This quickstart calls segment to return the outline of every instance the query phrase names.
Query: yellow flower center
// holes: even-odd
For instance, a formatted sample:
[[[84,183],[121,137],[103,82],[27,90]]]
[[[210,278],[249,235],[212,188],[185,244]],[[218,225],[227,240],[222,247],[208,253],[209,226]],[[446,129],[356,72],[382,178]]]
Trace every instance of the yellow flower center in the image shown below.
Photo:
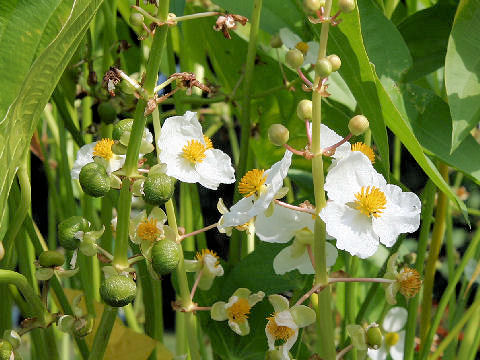
[[[249,171],[244,175],[240,181],[238,188],[239,192],[246,197],[256,194],[258,196],[262,187],[266,181],[267,177],[268,176],[264,175],[265,170],[254,169]]]
[[[213,144],[210,138],[204,135],[203,136],[206,150],[211,149],[213,149]]]
[[[303,42],[300,42],[296,44],[295,48],[299,50],[303,53],[304,57],[307,54],[309,47],[307,43]]]
[[[398,343],[399,339],[399,334],[395,332],[388,332],[385,336],[385,342],[388,348],[389,347],[393,346]]]
[[[248,318],[248,314],[250,313],[250,306],[247,299],[243,298],[239,298],[231,307],[227,309],[227,313],[229,320],[230,320],[237,323],[237,324],[245,322]]]
[[[422,281],[419,273],[414,269],[408,267],[404,267],[399,273],[397,277],[397,280],[400,286],[399,290],[401,294],[408,298],[416,295],[419,291],[421,287]]]
[[[355,194],[354,208],[358,210],[363,214],[367,216],[372,217],[378,218],[386,207],[386,203],[387,203],[385,194],[378,188],[373,186],[372,187],[368,186],[368,187],[362,186],[361,191]]]
[[[375,163],[375,155],[373,149],[369,146],[361,142],[357,142],[357,143],[351,145],[351,151],[359,151],[361,152],[368,157],[372,164]]]
[[[276,323],[275,318],[275,314],[271,315],[273,316],[267,317],[268,322],[266,328],[269,333],[273,336],[275,340],[282,340],[286,341],[295,334],[295,331],[287,326],[280,326]]]
[[[114,143],[114,140],[106,138],[103,139],[97,142],[93,150],[93,155],[101,157],[107,160],[110,160],[113,156],[114,155],[111,148]]]
[[[182,149],[183,153],[183,157],[192,163],[192,164],[201,163],[205,158],[206,157],[205,152],[207,150],[206,146],[199,141],[197,140],[190,140]]]
[[[218,258],[219,259],[218,255],[213,251],[209,249],[202,249],[201,252],[197,252],[195,258],[199,261],[203,261],[206,255],[210,255],[216,258],[217,260],[216,266],[217,265],[219,264]]]
[[[137,230],[137,236],[143,240],[147,240],[152,242],[156,240],[159,236],[161,234],[161,230],[157,227],[157,220],[153,218],[151,219],[146,219],[144,220],[138,225]]]

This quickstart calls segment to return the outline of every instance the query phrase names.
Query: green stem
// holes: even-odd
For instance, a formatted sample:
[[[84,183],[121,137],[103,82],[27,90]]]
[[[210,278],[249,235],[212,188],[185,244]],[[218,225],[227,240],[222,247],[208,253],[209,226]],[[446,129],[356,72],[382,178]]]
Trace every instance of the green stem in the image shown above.
[[[118,309],[105,305],[100,324],[96,333],[89,358],[89,360],[102,360],[104,356],[108,343],[117,315]]]
[[[431,180],[428,180],[422,198],[422,205],[421,226],[417,251],[417,258],[415,267],[420,274],[423,274],[424,263],[428,242],[432,220],[436,188],[434,184]],[[415,329],[417,321],[417,312],[420,296],[418,294],[408,302],[408,315],[406,329]],[[404,350],[405,348],[404,360],[413,360],[415,345],[415,331],[406,331],[405,343]]]
[[[446,222],[447,198],[445,193],[438,191],[437,208],[435,214],[435,223],[432,233],[432,237],[426,265],[421,309],[420,338],[423,340],[421,345],[423,348],[423,341],[428,331],[431,321],[431,311],[434,280],[436,269],[436,263],[438,258],[444,235]],[[439,168],[440,172],[445,180],[448,181],[448,165],[441,163]]]
[[[394,178],[400,181],[401,169],[401,157],[402,145],[400,140],[398,136],[395,136],[394,141],[394,153],[393,170],[393,174]]]
[[[130,191],[130,180],[127,178],[123,178],[122,185],[118,202],[118,216],[115,247],[113,265],[122,268],[128,267],[128,248],[129,230],[131,206],[131,201],[132,195]]]
[[[464,332],[464,336],[462,341],[460,347],[458,354],[458,359],[469,359],[470,354],[477,352],[472,349],[478,349],[478,343],[476,343],[476,339],[478,332],[478,325],[480,322],[480,309],[476,310],[469,319],[468,323]],[[480,290],[477,289],[477,291],[474,303],[472,306],[480,304]],[[474,358],[475,354],[471,357]]]

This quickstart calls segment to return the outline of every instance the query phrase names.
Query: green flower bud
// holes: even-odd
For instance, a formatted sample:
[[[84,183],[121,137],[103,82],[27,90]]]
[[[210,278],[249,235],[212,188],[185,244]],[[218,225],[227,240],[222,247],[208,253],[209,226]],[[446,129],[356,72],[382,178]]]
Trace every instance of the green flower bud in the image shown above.
[[[306,9],[313,12],[319,10],[322,5],[322,1],[324,5],[324,1],[318,0],[304,0],[303,4]]]
[[[79,181],[83,191],[87,194],[93,197],[102,197],[107,194],[110,189],[110,178],[107,173],[105,167],[101,165],[96,162],[91,162],[82,167],[79,176]]]
[[[290,67],[294,69],[297,69],[302,66],[304,61],[304,57],[303,53],[299,50],[295,48],[288,51],[285,58],[286,64]]]
[[[74,250],[78,248],[80,241],[79,239],[75,238],[75,234],[80,231],[84,232],[88,230],[89,224],[87,220],[80,216],[73,216],[59,223],[58,228],[58,236],[60,245],[64,248],[68,250]]]
[[[284,126],[280,124],[274,124],[269,127],[268,131],[268,135],[269,141],[273,144],[277,146],[282,146],[289,141],[289,130]]]
[[[50,251],[45,251],[41,253],[38,259],[39,264],[43,267],[55,267],[63,265],[65,262],[65,255],[57,251],[53,251],[49,250]]]
[[[334,72],[338,71],[341,66],[341,61],[340,57],[335,54],[333,54],[326,57],[331,64],[332,66],[332,72]]]
[[[324,78],[330,75],[332,71],[332,65],[330,62],[327,58],[322,58],[317,61],[317,62],[315,66],[315,70],[318,75],[322,78]]]
[[[148,204],[155,205],[159,206],[165,203],[173,196],[175,188],[175,179],[163,173],[159,173],[155,174],[149,174],[144,183],[143,188],[144,195],[143,198]]]
[[[113,140],[117,140],[119,141],[122,135],[125,131],[131,132],[133,125],[133,119],[123,119],[115,124],[112,131],[112,138]]]
[[[133,26],[142,26],[142,25],[144,21],[144,17],[142,14],[135,12],[134,12],[130,15],[129,20],[130,24]]]
[[[113,105],[109,102],[103,102],[99,104],[97,108],[97,112],[102,122],[106,124],[111,124],[115,121],[117,117],[117,113]]]
[[[349,122],[348,127],[351,133],[355,136],[357,136],[363,134],[369,127],[369,122],[367,118],[365,116],[361,115],[357,115],[352,118],[351,118]]]
[[[270,46],[273,48],[280,48],[283,44],[283,43],[279,35],[280,34],[276,34],[271,38],[270,42]]]
[[[63,315],[58,319],[57,323],[58,329],[63,332],[67,333],[73,330],[74,329],[75,321],[76,321],[74,317],[70,315]]]
[[[367,343],[368,347],[375,350],[380,348],[382,344],[383,340],[383,336],[381,331],[377,324],[374,324],[368,329],[366,333]]]
[[[100,287],[100,294],[104,302],[109,305],[113,307],[121,307],[125,306],[130,303],[135,299],[136,293],[136,285],[134,281],[130,278],[126,276],[120,275],[115,275],[110,277],[106,278]]]
[[[151,251],[152,257],[152,266],[155,271],[158,275],[165,275],[170,273],[174,271],[177,267],[180,257],[179,251],[180,251],[178,244],[175,241],[166,239],[156,242]]]
[[[13,347],[12,346],[9,342],[2,340],[0,340],[0,360],[9,360],[13,351]]]
[[[299,102],[297,106],[297,116],[303,121],[312,119],[312,101],[305,99]]]
[[[87,315],[89,316],[83,317],[78,319],[74,321],[72,332],[75,337],[80,337],[78,338],[84,337],[91,333],[93,330],[95,320],[93,316]]]
[[[355,0],[339,0],[339,4],[338,2],[339,8],[340,10],[345,13],[348,13],[354,10],[356,6]]]

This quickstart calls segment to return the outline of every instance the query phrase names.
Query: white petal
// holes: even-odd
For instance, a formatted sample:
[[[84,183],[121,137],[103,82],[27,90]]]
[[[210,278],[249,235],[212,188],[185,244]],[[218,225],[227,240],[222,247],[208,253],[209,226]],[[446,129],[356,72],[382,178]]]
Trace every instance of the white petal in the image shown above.
[[[395,345],[390,348],[390,354],[393,360],[403,360],[404,358],[404,351],[405,335],[405,331],[401,331],[399,332],[398,333],[399,337],[398,341]]]
[[[219,149],[212,149],[205,152],[206,157],[202,162],[198,163],[195,167],[200,176],[200,184],[215,191],[220,183],[229,184],[235,182],[235,171],[232,166],[230,157]]]
[[[308,50],[304,60],[304,64],[302,65],[316,64],[318,58],[319,50],[319,43],[311,41],[307,43],[308,47]]]
[[[200,181],[201,177],[196,170],[194,165],[180,154],[176,154],[178,155],[173,155],[169,158],[163,160],[167,166],[166,174],[179,180],[183,182],[191,183],[195,183]]]
[[[386,196],[387,202],[385,211],[378,218],[374,218],[372,222],[374,231],[379,237],[381,242],[390,248],[396,241],[398,236],[402,233],[409,233],[414,232],[418,229],[420,222],[421,202],[416,194],[409,192],[402,192],[401,188],[395,185],[388,184],[383,190]]]
[[[287,272],[298,269],[300,273],[305,274],[314,274],[315,272],[312,265],[307,251],[305,246],[305,250],[301,256],[293,257],[291,253],[292,246],[287,246],[278,253],[273,262],[273,267],[276,274],[284,275]]]
[[[126,156],[124,155],[114,155],[107,163],[107,168],[106,170],[109,175],[113,172],[114,172],[122,168],[125,162]]]
[[[326,263],[327,267],[329,267],[333,266],[336,262],[338,256],[338,252],[335,246],[334,246],[328,242],[326,244]]]
[[[382,347],[379,349],[378,350],[368,349],[368,357],[373,360],[385,360],[387,357],[388,353],[383,344]]]
[[[209,254],[206,254],[203,259],[204,263],[206,267],[210,273],[216,276],[222,276],[224,273],[223,267],[221,265],[217,264],[218,260],[216,257]]]
[[[93,162],[93,150],[96,144],[96,142],[92,143],[90,143],[83,146],[78,150],[77,154],[77,158],[74,163],[73,167],[71,171],[71,175],[72,179],[78,179],[82,167],[91,162]]]
[[[378,238],[372,229],[371,219],[358,211],[347,206],[333,202],[328,202],[325,208],[321,211],[320,216],[325,223],[327,232],[333,237],[337,239],[336,246],[339,249],[348,251],[352,255],[362,258],[366,258],[372,256],[377,250],[379,242]]]
[[[279,30],[279,34],[280,38],[281,39],[283,44],[289,49],[295,48],[298,43],[303,41],[302,40],[298,35],[297,35],[287,28],[283,28]]]
[[[295,329],[293,334],[280,348],[282,352],[283,357],[285,360],[289,360],[290,359],[289,352],[297,340],[298,334],[298,329]]]
[[[293,318],[289,310],[285,310],[280,312],[275,315],[275,321],[277,325],[281,326],[285,326],[290,328],[294,330],[298,329],[298,327],[293,319]]]
[[[334,131],[322,123],[321,125],[320,142],[322,149],[329,147],[336,144],[342,140],[343,140],[343,137],[339,135]],[[332,158],[342,158],[348,155],[351,151],[351,147],[350,143],[346,142],[341,145],[337,147],[335,152]]]
[[[401,307],[392,307],[387,313],[383,321],[382,327],[383,327],[385,331],[390,332],[397,332],[401,330],[405,325],[407,321],[408,313],[406,309]]]
[[[286,243],[294,236],[296,231],[307,227],[313,231],[314,225],[314,221],[311,214],[306,213],[289,209],[275,203],[273,215],[267,218],[262,212],[257,217],[255,223],[256,233],[260,240],[275,243]]]
[[[147,143],[152,143],[153,141],[153,136],[149,129],[147,128],[145,128],[143,138],[144,136],[145,141],[149,142]]]
[[[253,197],[248,197],[242,199],[230,208],[230,211],[223,215],[223,222],[222,227],[225,228],[235,226],[242,225],[249,221],[252,217],[248,214],[253,205]]]
[[[268,323],[270,323],[271,320],[270,319],[267,323],[267,325],[265,329],[265,331],[267,339],[269,350],[274,350],[275,348],[275,339],[273,335],[268,331]]]

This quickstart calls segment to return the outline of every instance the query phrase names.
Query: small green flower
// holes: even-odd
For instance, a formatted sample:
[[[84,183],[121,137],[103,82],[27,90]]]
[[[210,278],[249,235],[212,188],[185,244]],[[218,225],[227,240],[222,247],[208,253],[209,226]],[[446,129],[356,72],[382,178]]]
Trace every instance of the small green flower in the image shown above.
[[[396,294],[399,292],[407,298],[415,296],[419,292],[422,282],[419,272],[412,268],[405,267],[398,272],[396,262],[398,257],[398,253],[394,253],[389,259],[387,263],[387,270],[384,276],[385,279],[394,280],[390,283],[383,284],[387,302],[392,305],[396,305]]]
[[[224,272],[223,268],[219,262],[219,258],[215,252],[208,249],[202,249],[202,252],[197,252],[196,256],[194,260],[185,260],[185,267],[187,272],[196,272],[198,277],[201,272],[201,277],[198,284],[198,288],[202,290],[209,290],[211,287],[216,276],[223,276]]]
[[[36,268],[36,279],[42,281],[46,281],[50,279],[55,273],[60,277],[64,277],[66,278],[74,276],[79,270],[79,268],[66,270],[62,266],[65,261],[65,256],[61,253],[57,251],[45,251],[40,254],[38,261],[35,262]]]
[[[265,295],[262,291],[252,294],[250,290],[245,288],[238,288],[229,299],[228,304],[222,301],[214,303],[211,310],[211,319],[218,321],[224,321],[228,319],[228,324],[233,331],[239,335],[242,336],[248,335],[250,331],[248,320],[248,316],[252,307],[257,303],[263,300]]]

